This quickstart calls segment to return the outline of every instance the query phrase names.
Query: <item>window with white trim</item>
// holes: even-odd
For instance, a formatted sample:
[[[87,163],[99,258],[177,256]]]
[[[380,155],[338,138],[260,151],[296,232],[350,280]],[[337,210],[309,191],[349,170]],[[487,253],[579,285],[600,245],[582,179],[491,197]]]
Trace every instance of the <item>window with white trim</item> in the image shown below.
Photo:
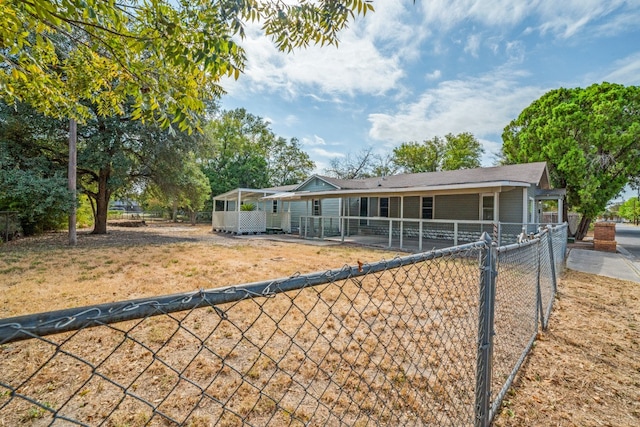
[[[361,197],[360,200],[360,218],[364,218],[368,217],[368,213],[369,199],[366,197]],[[368,225],[368,220],[364,219],[360,219],[360,225]]]
[[[389,198],[387,197],[381,197],[379,200],[379,216],[382,217],[389,217]]]
[[[430,197],[422,197],[422,219],[433,219],[433,207],[434,207],[433,203],[434,201],[432,196],[428,196]]]
[[[535,221],[535,201],[534,199],[530,197],[529,199],[528,208],[528,223],[534,223]]]
[[[319,199],[313,199],[312,204],[312,215],[315,216],[321,216],[321,200]]]
[[[490,221],[494,220],[494,195],[492,194],[490,195],[482,195],[481,200],[481,220]]]

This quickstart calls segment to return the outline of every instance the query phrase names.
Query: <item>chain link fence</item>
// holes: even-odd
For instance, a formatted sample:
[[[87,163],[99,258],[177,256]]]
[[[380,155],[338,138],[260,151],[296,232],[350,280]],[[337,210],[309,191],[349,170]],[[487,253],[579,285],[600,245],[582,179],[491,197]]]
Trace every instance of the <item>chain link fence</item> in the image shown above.
[[[475,243],[390,260],[265,282],[37,314],[0,320],[0,425],[162,426],[401,425],[489,425],[534,339],[540,317],[547,321],[549,313],[540,308],[552,303],[558,269],[565,257],[555,258],[557,242],[566,242],[566,225],[546,230],[529,242],[498,248],[488,237]]]

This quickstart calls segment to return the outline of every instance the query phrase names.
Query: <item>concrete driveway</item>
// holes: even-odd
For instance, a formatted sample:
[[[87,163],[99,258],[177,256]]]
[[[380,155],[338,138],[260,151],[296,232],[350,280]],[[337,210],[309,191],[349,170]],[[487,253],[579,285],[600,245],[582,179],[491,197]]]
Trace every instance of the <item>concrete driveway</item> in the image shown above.
[[[615,278],[619,279],[632,281],[640,283],[640,226],[637,227],[629,224],[616,224],[616,240],[618,244],[618,253],[612,253],[596,251],[590,249],[584,249],[574,248],[570,250],[567,261],[567,268],[573,270]]]

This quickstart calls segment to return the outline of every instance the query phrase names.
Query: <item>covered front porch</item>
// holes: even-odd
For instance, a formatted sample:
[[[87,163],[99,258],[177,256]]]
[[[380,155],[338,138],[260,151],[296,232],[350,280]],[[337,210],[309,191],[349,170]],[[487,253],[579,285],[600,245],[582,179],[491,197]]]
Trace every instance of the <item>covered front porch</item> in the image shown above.
[[[281,190],[262,189],[262,190],[240,188],[213,197],[212,231],[237,234],[274,233],[291,233],[291,214],[290,210],[291,202],[276,200],[268,200],[263,198],[281,192]]]
[[[418,194],[368,193],[355,198],[352,194],[338,199],[332,204],[339,207],[339,212],[328,213],[324,207],[327,200],[302,196],[301,203],[306,201],[309,208],[297,219],[300,237],[310,239],[322,239],[404,250],[414,252],[446,247],[477,241],[485,231],[500,245],[515,243],[521,234],[529,235],[538,231],[540,227],[562,223],[562,202],[564,191],[552,190],[537,192],[529,188],[498,188],[483,188],[473,192],[427,192]],[[544,200],[555,200],[557,210],[553,223],[543,221],[542,204]]]
[[[359,244],[384,248],[399,249],[404,251],[419,252],[427,250],[444,248],[477,241],[484,232],[488,233],[498,245],[515,244],[521,234],[529,235],[535,233],[542,227],[559,224],[535,223],[513,223],[486,221],[432,220],[389,218],[335,217],[303,216],[300,220],[300,237],[306,239],[321,239],[339,242]]]

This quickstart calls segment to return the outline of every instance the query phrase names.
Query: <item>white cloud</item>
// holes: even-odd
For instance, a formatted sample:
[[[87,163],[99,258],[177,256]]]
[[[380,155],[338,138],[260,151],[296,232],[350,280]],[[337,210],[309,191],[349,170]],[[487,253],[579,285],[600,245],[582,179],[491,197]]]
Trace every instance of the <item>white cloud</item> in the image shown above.
[[[524,61],[526,52],[526,48],[521,41],[515,41],[511,42],[507,42],[505,49],[510,61],[513,63],[520,63]]]
[[[484,152],[481,158],[481,165],[486,166],[494,165],[498,159],[502,146],[502,142],[499,137],[495,140],[491,140],[482,138],[477,138],[483,147],[484,148]]]
[[[246,37],[241,43],[247,54],[247,68],[238,81],[226,80],[222,84],[230,94],[235,95],[242,91],[251,90],[270,93],[277,93],[280,97],[292,99],[303,95],[336,102],[344,95],[354,96],[360,94],[381,95],[398,88],[400,79],[404,77],[401,62],[419,56],[419,44],[429,34],[422,27],[407,24],[407,16],[409,12],[401,1],[386,1],[376,5],[376,12],[358,20],[340,34],[339,48],[332,46],[312,46],[289,53],[279,52],[271,41],[264,36],[258,25],[249,25],[246,30]]]
[[[487,153],[494,152],[498,143],[489,141],[499,140],[503,129],[512,120],[527,106],[544,93],[548,89],[531,86],[519,86],[517,71],[502,69],[485,75],[464,80],[453,80],[442,82],[435,88],[426,90],[416,102],[398,106],[396,111],[389,113],[376,113],[368,115],[371,126],[369,135],[372,139],[385,143],[395,145],[405,141],[420,141],[437,136],[443,136],[450,133],[470,132],[480,140],[485,141]]]
[[[432,72],[425,75],[427,76],[425,76],[427,80],[437,80],[441,78],[442,74],[443,73],[439,70],[437,69]]]
[[[284,122],[286,126],[292,126],[298,123],[299,122],[299,118],[295,115],[294,114],[290,114],[285,117]]]
[[[422,2],[423,16],[426,26],[431,27],[435,26],[445,31],[468,22],[481,24],[490,27],[501,28],[512,27],[528,20],[532,20],[524,34],[529,33],[535,29],[543,34],[548,33],[561,38],[569,38],[582,33],[588,26],[590,34],[597,33],[618,34],[636,26],[640,16],[640,3],[636,1],[616,0],[562,0],[538,0],[524,1],[502,0],[432,0],[427,2]],[[612,17],[613,12],[624,11]],[[601,22],[605,18],[611,18]]]
[[[345,157],[345,154],[341,152],[335,151],[329,151],[322,148],[314,147],[315,148],[310,148],[308,151],[312,156],[314,159],[318,157],[329,159],[340,157],[340,158]]]
[[[470,54],[474,57],[478,58],[478,53],[480,46],[481,39],[479,34],[472,34],[468,36],[466,44],[464,48],[465,52]]]
[[[627,85],[640,85],[640,52],[638,52],[614,63],[613,68],[615,68],[602,78],[603,81]]]
[[[314,135],[313,139],[308,138],[306,137],[302,139],[301,143],[306,146],[322,146],[326,145],[326,141],[321,137],[316,135]]]
[[[589,25],[589,32],[598,31],[597,29],[601,24],[595,22],[608,16],[613,12],[629,3],[624,0],[610,0],[606,1],[598,0],[565,0],[561,2],[550,0],[540,2],[537,12],[541,22],[538,28],[542,33],[551,32],[562,38],[569,38],[581,33]],[[639,6],[631,7],[630,11],[631,13],[635,7],[636,23]]]
[[[424,21],[431,26],[436,25],[442,29],[447,30],[465,21],[470,20],[478,22],[488,26],[498,26],[513,25],[521,21],[539,1],[527,2],[508,0],[433,0],[429,1],[421,2],[424,13]]]

